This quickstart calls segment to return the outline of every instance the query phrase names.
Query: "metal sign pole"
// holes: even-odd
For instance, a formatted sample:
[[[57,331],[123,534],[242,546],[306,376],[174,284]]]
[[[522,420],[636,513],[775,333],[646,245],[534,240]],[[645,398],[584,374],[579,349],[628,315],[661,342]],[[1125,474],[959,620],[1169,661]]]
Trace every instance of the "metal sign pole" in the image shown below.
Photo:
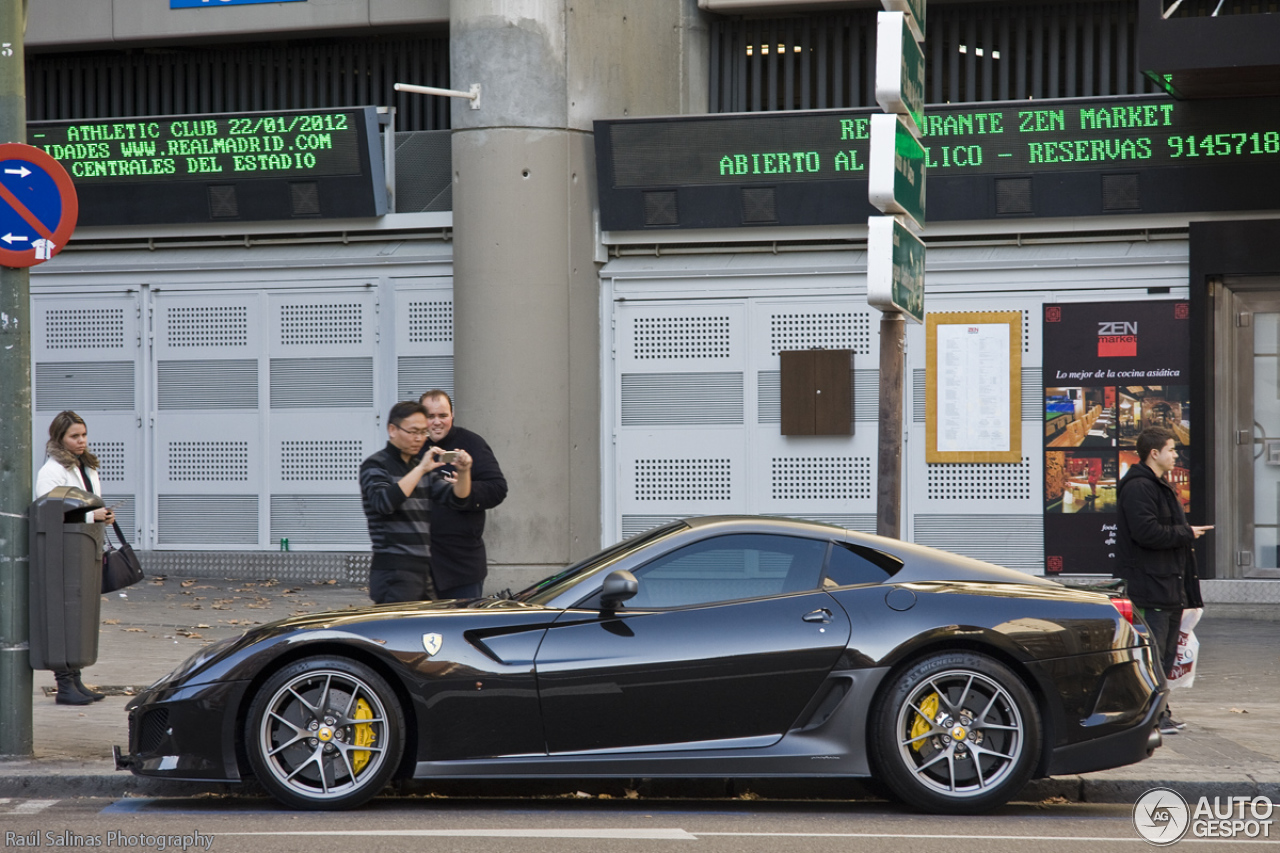
[[[32,427],[30,305],[29,272],[27,268],[0,268],[0,402],[0,525],[0,757],[29,757],[33,754],[32,677],[28,653],[29,629],[28,600],[28,524],[26,516],[32,490],[31,431]],[[0,143],[26,143],[24,40],[27,2],[0,3]]]
[[[905,354],[905,320],[902,313],[882,313],[880,328],[879,427],[878,436],[877,507],[876,534],[900,540],[902,458],[903,407]]]

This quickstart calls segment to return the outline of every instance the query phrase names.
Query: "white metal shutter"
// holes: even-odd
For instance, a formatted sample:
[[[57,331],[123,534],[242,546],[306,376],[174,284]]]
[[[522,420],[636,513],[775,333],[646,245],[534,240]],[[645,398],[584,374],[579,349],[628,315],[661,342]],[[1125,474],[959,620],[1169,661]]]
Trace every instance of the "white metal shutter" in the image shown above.
[[[369,548],[367,528],[361,505],[358,481],[359,463],[382,444],[378,434],[377,305],[376,292],[362,287],[339,291],[328,287],[323,293],[275,290],[268,296],[269,414],[267,429],[269,543],[276,544],[287,537],[291,549],[300,546]]]
[[[33,476],[43,463],[50,422],[59,411],[72,409],[87,421],[90,448],[99,458],[102,495],[108,505],[124,501],[115,511],[125,535],[137,543],[142,531],[138,503],[144,473],[141,432],[143,411],[141,366],[138,357],[141,345],[140,300],[138,293],[88,296],[62,293],[32,297],[32,378],[33,400],[32,447]]]
[[[395,279],[395,346],[398,400],[415,400],[428,390],[439,389],[454,395],[454,373],[453,346],[454,336],[452,280],[441,278]]]
[[[621,304],[616,309],[617,355],[615,361],[618,407],[616,411],[618,503],[621,529],[630,534],[663,523],[667,518],[749,511],[747,457],[743,429],[749,396],[754,404],[754,390],[746,388],[747,348],[746,309],[743,301],[683,303]]]
[[[156,547],[198,547],[207,550],[252,548],[261,545],[261,510],[259,496],[264,492],[266,463],[262,449],[264,392],[262,377],[265,301],[260,291],[187,293],[160,290],[153,300],[154,413],[153,446],[156,504]]]

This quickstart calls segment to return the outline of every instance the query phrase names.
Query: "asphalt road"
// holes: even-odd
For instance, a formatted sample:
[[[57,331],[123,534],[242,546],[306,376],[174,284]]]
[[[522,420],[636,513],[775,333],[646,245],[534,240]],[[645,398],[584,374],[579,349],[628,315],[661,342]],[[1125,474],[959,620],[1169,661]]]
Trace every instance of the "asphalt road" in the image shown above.
[[[379,853],[587,853],[684,853],[847,853],[864,850],[879,853],[918,853],[928,850],[986,853],[1133,851],[1148,848],[1133,827],[1130,806],[1051,803],[1009,805],[990,815],[971,817],[924,816],[878,801],[847,802],[659,801],[614,799],[492,800],[440,798],[380,801],[356,812],[316,813],[287,811],[264,799],[213,797],[187,799],[122,799],[12,800],[0,802],[0,850],[68,848],[142,851],[175,850],[187,849],[237,853],[372,851]],[[1277,848],[1277,839],[1186,840],[1173,846],[1190,845],[1196,850]]]

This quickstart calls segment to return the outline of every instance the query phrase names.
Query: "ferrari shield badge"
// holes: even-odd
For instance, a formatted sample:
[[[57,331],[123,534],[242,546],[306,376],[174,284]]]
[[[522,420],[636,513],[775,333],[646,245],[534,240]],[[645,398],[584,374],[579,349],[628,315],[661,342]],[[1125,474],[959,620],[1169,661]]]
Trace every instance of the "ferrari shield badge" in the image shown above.
[[[432,656],[439,652],[442,646],[442,638],[440,634],[436,633],[425,633],[422,638],[424,648],[428,656]]]

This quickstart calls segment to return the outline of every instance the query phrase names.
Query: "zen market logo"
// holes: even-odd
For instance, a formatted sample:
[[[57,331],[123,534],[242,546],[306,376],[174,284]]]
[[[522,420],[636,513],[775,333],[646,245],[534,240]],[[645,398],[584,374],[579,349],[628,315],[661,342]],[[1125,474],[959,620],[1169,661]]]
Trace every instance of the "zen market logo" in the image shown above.
[[[1118,321],[1116,322],[1099,322],[1098,327],[1098,357],[1133,357],[1137,355],[1137,335],[1138,327],[1136,321]]]

